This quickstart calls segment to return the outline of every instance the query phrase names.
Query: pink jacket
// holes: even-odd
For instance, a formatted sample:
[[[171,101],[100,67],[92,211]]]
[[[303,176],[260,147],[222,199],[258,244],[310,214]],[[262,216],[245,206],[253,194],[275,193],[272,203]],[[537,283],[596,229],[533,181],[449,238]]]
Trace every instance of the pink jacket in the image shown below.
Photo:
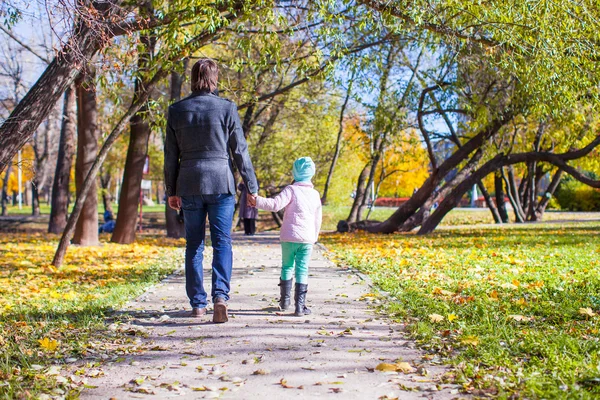
[[[313,187],[312,183],[308,182],[297,182],[292,185],[288,186],[274,198],[257,197],[256,204],[257,208],[273,212],[277,212],[285,207],[283,223],[281,229],[280,238],[281,242],[314,243],[317,241],[321,225],[322,217],[322,210],[320,196],[318,192]]]

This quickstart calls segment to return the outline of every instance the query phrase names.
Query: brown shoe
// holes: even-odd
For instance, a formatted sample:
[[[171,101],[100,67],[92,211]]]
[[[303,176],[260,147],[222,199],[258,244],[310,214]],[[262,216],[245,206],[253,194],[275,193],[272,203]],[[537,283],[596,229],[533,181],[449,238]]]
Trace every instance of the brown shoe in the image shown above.
[[[198,318],[203,316],[206,315],[206,308],[200,308],[194,307],[191,312],[190,316],[194,318]]]
[[[215,300],[214,304],[213,321],[215,323],[224,323],[228,321],[227,305],[224,299],[218,296]]]

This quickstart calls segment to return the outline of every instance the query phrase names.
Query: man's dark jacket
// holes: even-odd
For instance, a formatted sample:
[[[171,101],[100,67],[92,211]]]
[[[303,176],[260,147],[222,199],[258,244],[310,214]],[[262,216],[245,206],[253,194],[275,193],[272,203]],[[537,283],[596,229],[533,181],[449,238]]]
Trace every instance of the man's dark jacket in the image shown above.
[[[164,161],[165,184],[167,196],[184,196],[214,194],[235,194],[236,190],[230,153],[250,193],[257,193],[258,186],[236,106],[233,102],[207,92],[197,92],[169,107],[165,142]]]

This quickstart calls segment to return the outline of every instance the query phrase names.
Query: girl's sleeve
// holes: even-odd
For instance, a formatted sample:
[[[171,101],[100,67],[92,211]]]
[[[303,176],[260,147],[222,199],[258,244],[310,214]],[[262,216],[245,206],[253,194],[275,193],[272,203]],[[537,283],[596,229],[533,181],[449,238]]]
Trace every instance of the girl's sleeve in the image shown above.
[[[315,242],[319,240],[318,239],[321,227],[322,221],[322,207],[320,203],[315,214],[315,225],[316,229],[315,236]]]
[[[256,199],[256,207],[263,210],[274,212],[276,212],[286,207],[290,203],[292,196],[292,190],[287,186],[283,191],[273,198],[266,198],[259,196]]]

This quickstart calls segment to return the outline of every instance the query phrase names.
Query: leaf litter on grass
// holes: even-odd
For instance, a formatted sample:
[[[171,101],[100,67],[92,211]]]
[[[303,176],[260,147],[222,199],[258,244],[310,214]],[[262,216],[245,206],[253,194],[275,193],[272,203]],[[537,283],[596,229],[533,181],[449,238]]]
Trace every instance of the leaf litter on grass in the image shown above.
[[[361,233],[324,235],[323,242],[328,246],[332,260],[368,274],[381,291],[390,293],[390,299],[382,299],[381,311],[406,323],[407,330],[431,356],[455,364],[457,371],[448,376],[448,382],[460,383],[465,393],[511,397],[564,397],[566,391],[582,399],[593,399],[600,396],[600,386],[594,384],[582,385],[586,380],[597,378],[600,371],[600,336],[598,326],[600,319],[600,235],[600,222],[559,226],[538,224],[518,227],[441,230],[429,236],[406,235],[377,235]]]

